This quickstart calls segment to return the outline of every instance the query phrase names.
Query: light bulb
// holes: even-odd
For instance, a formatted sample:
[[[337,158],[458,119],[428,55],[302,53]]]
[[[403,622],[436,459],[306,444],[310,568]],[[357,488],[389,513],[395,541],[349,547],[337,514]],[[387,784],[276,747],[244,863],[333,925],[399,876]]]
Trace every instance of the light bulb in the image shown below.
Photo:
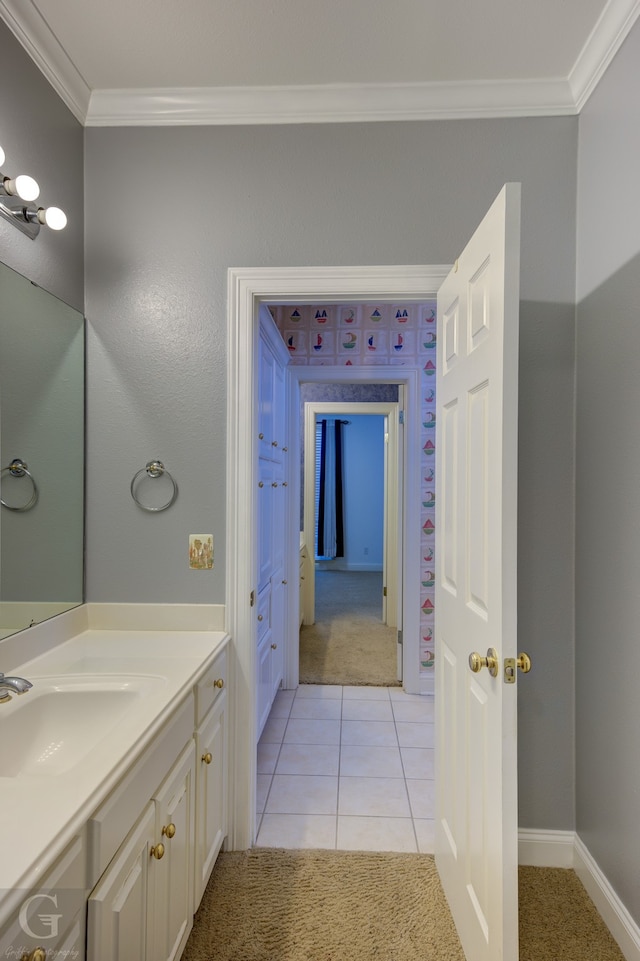
[[[3,183],[6,193],[12,196],[17,196],[26,202],[34,201],[39,195],[40,189],[35,179],[27,175],[20,175],[14,179],[6,178]]]
[[[64,229],[67,223],[67,217],[62,209],[55,207],[50,207],[45,209],[40,208],[38,212],[38,218],[40,223],[44,224],[53,230],[60,230]]]
[[[5,155],[4,151],[0,145],[0,166],[1,168],[4,163],[6,158]]]

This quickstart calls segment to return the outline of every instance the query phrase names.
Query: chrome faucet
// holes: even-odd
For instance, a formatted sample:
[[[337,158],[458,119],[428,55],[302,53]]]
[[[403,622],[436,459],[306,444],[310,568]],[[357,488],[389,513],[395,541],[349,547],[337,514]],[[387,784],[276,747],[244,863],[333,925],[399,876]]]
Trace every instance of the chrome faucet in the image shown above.
[[[0,703],[4,702],[10,699],[10,693],[19,695],[25,693],[33,686],[31,682],[21,677],[15,676],[6,676],[0,672]]]

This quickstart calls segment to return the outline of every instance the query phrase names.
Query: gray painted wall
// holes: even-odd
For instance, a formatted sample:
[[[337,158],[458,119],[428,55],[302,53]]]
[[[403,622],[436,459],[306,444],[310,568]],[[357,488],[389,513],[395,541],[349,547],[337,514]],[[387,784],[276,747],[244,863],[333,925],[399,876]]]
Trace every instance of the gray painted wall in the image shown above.
[[[640,862],[638,732],[640,728],[640,704],[634,667],[638,636],[638,585],[640,581],[640,509],[638,503],[638,481],[640,477],[640,378],[637,371],[640,354],[640,189],[638,178],[640,163],[640,23],[636,25],[581,115],[579,136],[578,249],[579,300],[577,314],[576,599],[577,831],[638,924],[640,920],[638,869]]]
[[[84,310],[84,292],[83,129],[60,99],[4,23],[0,19],[0,88],[3,92],[0,108],[0,143],[6,155],[3,173],[13,175],[28,173],[35,177],[41,188],[40,203],[44,206],[58,206],[65,210],[69,221],[65,230],[59,233],[42,228],[35,242],[0,218],[0,260],[77,309]]]
[[[225,405],[226,267],[245,266],[452,262],[506,180],[523,182],[520,493],[520,645],[533,656],[536,669],[520,686],[520,825],[569,830],[574,824],[573,743],[573,375],[577,119],[552,119],[208,128],[87,129],[86,140],[88,369],[89,373],[88,596],[91,601],[141,601],[224,602],[225,578]],[[162,459],[181,485],[178,501],[165,515],[145,515],[132,503],[128,489],[132,474],[154,456]],[[187,562],[188,533],[211,531],[215,536],[216,562],[213,572],[190,572]]]

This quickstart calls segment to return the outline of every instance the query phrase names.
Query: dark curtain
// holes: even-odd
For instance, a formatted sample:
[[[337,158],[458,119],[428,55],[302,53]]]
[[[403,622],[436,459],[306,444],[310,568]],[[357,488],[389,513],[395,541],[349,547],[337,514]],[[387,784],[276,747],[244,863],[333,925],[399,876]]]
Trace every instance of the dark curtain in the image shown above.
[[[331,425],[325,420],[321,420],[319,483],[319,498],[317,522],[317,556],[322,557],[344,557],[343,462],[343,454],[342,421],[337,420]]]

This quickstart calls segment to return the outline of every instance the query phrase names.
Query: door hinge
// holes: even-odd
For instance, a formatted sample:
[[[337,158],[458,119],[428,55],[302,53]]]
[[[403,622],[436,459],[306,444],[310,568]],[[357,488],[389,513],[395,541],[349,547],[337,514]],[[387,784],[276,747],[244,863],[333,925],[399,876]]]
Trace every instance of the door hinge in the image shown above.
[[[405,421],[404,420],[404,410],[400,410],[399,413],[399,423],[400,425],[404,425]]]
[[[383,596],[386,597],[387,597],[387,588],[385,585],[383,588]]]
[[[397,642],[401,647],[403,644],[403,631],[398,629],[397,634]]]
[[[255,590],[252,590],[250,594],[250,607],[253,607],[255,604]]]

